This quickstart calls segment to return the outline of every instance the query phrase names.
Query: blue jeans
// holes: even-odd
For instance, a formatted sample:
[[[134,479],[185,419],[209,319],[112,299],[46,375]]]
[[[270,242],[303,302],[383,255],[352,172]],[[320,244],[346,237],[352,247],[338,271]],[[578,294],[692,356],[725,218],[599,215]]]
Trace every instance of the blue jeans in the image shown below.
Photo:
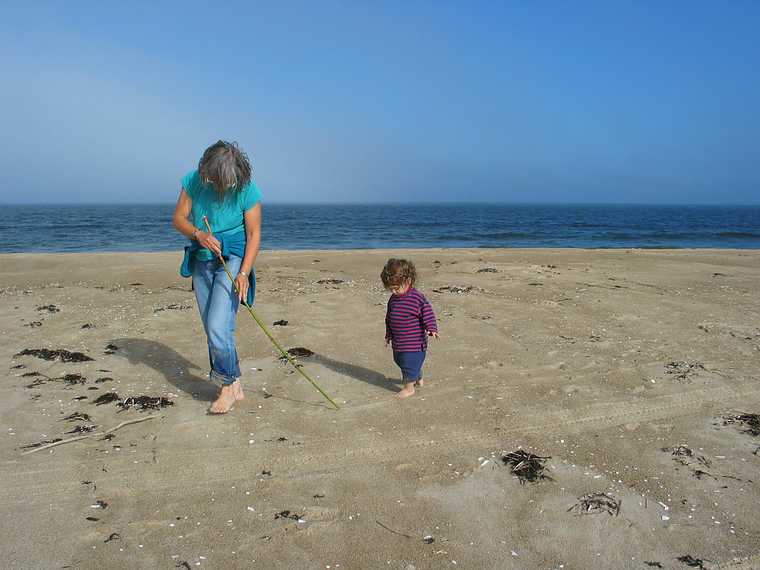
[[[221,263],[215,259],[211,261],[195,260],[192,281],[201,317],[207,337],[210,366],[210,379],[225,385],[231,384],[241,376],[235,340],[236,319],[239,306],[238,297]],[[235,277],[239,271],[242,261],[240,257],[230,256],[226,263],[231,274]]]

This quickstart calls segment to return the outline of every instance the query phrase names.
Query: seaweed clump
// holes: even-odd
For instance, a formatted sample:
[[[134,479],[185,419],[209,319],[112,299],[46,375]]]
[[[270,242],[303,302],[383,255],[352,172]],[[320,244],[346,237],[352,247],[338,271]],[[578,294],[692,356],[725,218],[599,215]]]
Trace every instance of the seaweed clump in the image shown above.
[[[31,349],[27,348],[16,354],[15,356],[23,356],[27,355],[50,361],[55,360],[59,360],[63,362],[80,362],[93,361],[94,359],[80,352],[74,352],[63,349],[47,349],[43,348],[37,349]]]
[[[103,394],[96,399],[93,403],[99,406],[113,402],[121,399],[119,395],[115,392],[108,392],[110,393]]]
[[[87,433],[91,432],[95,430],[97,426],[95,425],[88,425],[84,424],[75,426],[72,430],[66,432],[67,434],[82,433]]]
[[[301,515],[296,514],[296,513],[289,510],[284,510],[275,514],[274,517],[276,519],[288,519],[297,521],[301,519]]]
[[[154,314],[160,312],[168,310],[186,310],[191,309],[191,305],[184,303],[173,303],[168,305],[160,307],[154,309]]]
[[[118,407],[122,408],[122,411],[132,408],[142,411],[150,409],[160,409],[174,404],[174,402],[164,397],[155,397],[142,395],[144,396],[134,396],[125,398],[125,399],[117,404]]]
[[[745,428],[743,432],[755,437],[760,436],[760,414],[755,414],[744,413],[740,414],[724,417],[723,425],[733,424],[738,422],[744,424]]]
[[[540,457],[522,450],[506,453],[501,458],[504,464],[509,467],[511,472],[518,478],[521,484],[528,482],[535,483],[542,479],[553,480],[552,478],[544,473],[545,467],[545,462],[551,457]]]
[[[479,291],[478,287],[468,286],[463,287],[455,286],[445,286],[438,288],[434,288],[433,291],[437,293],[441,293],[448,292],[458,294],[467,294],[473,291]]]
[[[91,421],[91,418],[88,414],[80,412],[75,412],[63,418],[62,417],[62,421],[83,421],[87,422]]]
[[[72,386],[79,384],[86,384],[86,378],[80,374],[76,373],[70,373],[58,378],[55,378],[61,380],[68,385]]]
[[[577,514],[597,514],[606,513],[610,515],[618,516],[620,511],[621,502],[610,495],[606,493],[599,492],[597,493],[589,493],[579,498],[577,503],[570,507],[567,512],[573,511]]]
[[[688,379],[690,375],[700,370],[705,370],[704,364],[698,361],[693,361],[689,362],[685,361],[672,361],[665,364],[665,374],[674,375],[677,380],[684,381]]]
[[[690,555],[685,555],[677,558],[677,560],[690,567],[698,568],[702,570],[705,570],[704,563],[702,559],[694,557]]]
[[[314,352],[307,348],[303,347],[295,347],[287,350],[287,353],[292,356],[297,358],[306,357],[310,357],[314,355]],[[282,361],[286,362],[288,360],[283,355],[278,358]]]

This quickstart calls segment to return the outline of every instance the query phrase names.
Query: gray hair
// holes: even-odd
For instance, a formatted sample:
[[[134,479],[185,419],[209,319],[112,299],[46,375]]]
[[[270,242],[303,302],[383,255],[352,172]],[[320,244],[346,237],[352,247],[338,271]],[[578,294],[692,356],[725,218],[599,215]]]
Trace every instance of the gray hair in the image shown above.
[[[221,197],[228,190],[239,191],[250,183],[252,171],[248,156],[238,147],[237,143],[220,140],[205,150],[199,162],[198,171],[203,182],[212,184]]]

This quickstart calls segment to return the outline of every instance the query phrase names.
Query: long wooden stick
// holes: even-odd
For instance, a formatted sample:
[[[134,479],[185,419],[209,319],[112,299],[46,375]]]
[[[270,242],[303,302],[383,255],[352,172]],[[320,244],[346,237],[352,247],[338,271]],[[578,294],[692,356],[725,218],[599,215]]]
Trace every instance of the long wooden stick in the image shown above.
[[[61,445],[100,435],[106,435],[116,431],[119,429],[128,425],[138,423],[156,418],[158,415],[152,415],[144,417],[122,422],[116,426],[104,432],[96,432],[85,435],[77,436],[48,444],[30,450],[23,453],[23,455],[26,455]]]
[[[270,332],[247,301],[245,298],[242,303],[265,334],[286,360],[326,399],[337,410],[341,409],[303,369],[303,366],[298,364],[296,360],[285,350],[282,347]],[[218,257],[236,293],[240,292],[220,252]],[[203,219],[209,233],[213,234],[206,215]]]

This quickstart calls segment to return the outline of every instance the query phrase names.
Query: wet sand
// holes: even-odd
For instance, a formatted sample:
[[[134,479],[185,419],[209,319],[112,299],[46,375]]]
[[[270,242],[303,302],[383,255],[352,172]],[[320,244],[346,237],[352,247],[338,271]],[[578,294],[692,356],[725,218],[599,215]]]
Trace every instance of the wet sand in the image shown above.
[[[300,361],[342,408],[336,412],[292,369],[278,361],[276,352],[246,312],[239,315],[238,339],[246,398],[225,418],[205,415],[216,389],[208,383],[205,341],[189,281],[178,277],[179,253],[0,255],[0,352],[5,377],[0,387],[2,558],[7,568],[484,568],[491,569],[685,568],[701,559],[703,568],[760,568],[760,439],[736,415],[760,413],[760,252],[703,250],[469,250],[262,252],[258,264],[257,310],[267,324],[286,319],[289,324],[270,328],[286,347],[306,347],[316,354]],[[377,275],[388,256],[414,259],[421,277],[418,287],[431,301],[439,319],[441,339],[431,345],[425,370],[426,384],[413,398],[396,402],[399,376],[383,340],[386,299]],[[501,460],[503,454],[521,449],[545,458],[545,479],[522,484]],[[581,512],[572,508],[584,494],[603,492],[619,505],[619,514]],[[92,361],[64,362],[18,354],[26,349],[64,350],[86,354]],[[136,396],[165,397],[174,404],[154,410],[123,409],[116,405]],[[94,436],[28,455],[24,445],[89,434]],[[103,433],[119,424],[152,415],[153,419],[123,426],[104,439]],[[120,399],[100,406],[93,401],[111,391]]]

